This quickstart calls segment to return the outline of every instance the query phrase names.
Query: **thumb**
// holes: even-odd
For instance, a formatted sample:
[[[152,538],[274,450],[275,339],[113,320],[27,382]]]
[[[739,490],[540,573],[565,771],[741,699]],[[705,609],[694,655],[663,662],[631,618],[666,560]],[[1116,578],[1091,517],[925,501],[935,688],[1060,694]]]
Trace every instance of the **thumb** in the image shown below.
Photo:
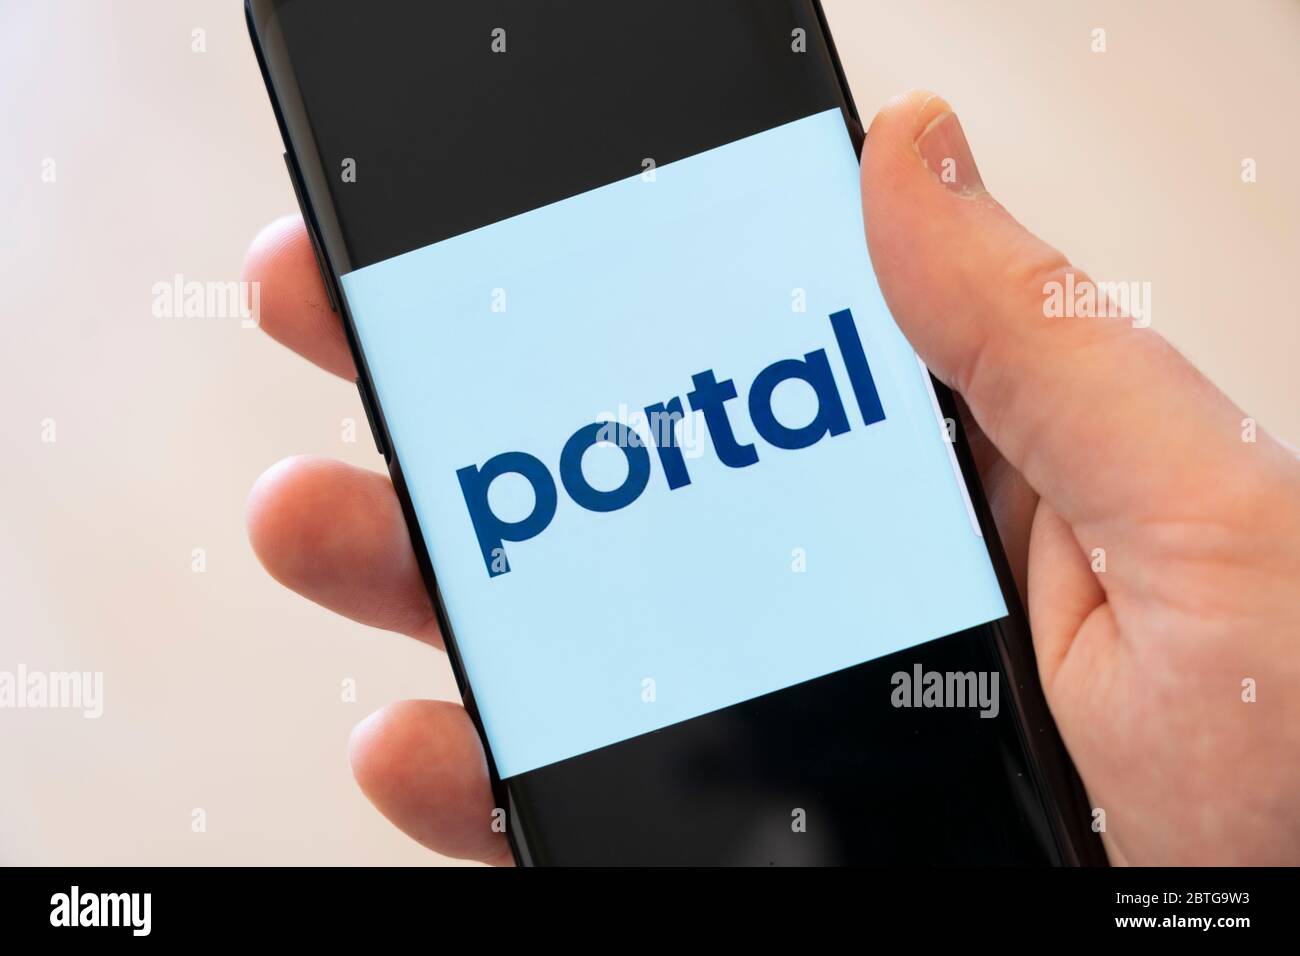
[[[884,297],[902,331],[936,376],[965,397],[978,424],[1012,465],[1074,527],[1167,514],[1172,506],[1203,515],[1212,498],[1226,504],[1250,492],[1244,485],[1263,470],[1233,467],[1259,446],[1242,443],[1243,414],[1154,332],[1122,317],[1106,317],[1104,299],[1091,315],[1064,317],[1048,307],[1052,283],[1080,288],[1089,281],[1062,254],[1024,229],[986,191],[959,121],[946,102],[930,93],[912,92],[893,101],[880,112],[866,136],[861,166],[864,217],[869,249]]]

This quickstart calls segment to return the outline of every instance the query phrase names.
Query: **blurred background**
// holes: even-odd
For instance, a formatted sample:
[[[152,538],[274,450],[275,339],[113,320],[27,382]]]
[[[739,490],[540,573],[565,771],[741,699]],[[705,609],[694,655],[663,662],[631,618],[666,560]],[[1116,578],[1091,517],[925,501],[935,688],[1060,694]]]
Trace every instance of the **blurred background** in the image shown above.
[[[79,710],[0,710],[0,864],[426,864],[448,862],[408,841],[370,808],[351,780],[345,748],[351,725],[394,698],[456,696],[446,659],[428,647],[341,620],[282,589],[262,572],[243,533],[244,496],[260,472],[282,457],[308,451],[380,468],[354,386],[320,372],[235,318],[156,318],[153,308],[156,282],[238,280],[244,248],[264,222],[296,208],[280,156],[282,147],[236,0],[102,2],[98,0],[0,0],[0,95],[7,132],[0,156],[0,273],[4,276],[0,491],[0,670],[103,671],[103,717],[85,720]],[[1081,0],[826,0],[825,7],[860,110],[868,119],[891,94],[919,85],[944,93],[960,114],[987,186],[1013,213],[1100,280],[1151,282],[1153,323],[1264,427],[1300,445],[1300,308],[1292,283],[1300,266],[1300,113],[1300,3],[1295,0]],[[1245,159],[1254,159],[1257,182],[1241,181]]]

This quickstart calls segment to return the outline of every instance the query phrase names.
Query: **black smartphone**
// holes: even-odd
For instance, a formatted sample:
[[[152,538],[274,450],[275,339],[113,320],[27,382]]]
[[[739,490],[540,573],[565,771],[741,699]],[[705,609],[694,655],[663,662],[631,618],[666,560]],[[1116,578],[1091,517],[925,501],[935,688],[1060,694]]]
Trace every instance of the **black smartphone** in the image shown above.
[[[482,824],[504,830],[520,864],[1104,863],[1086,800],[1043,702],[1026,623],[949,393],[931,378],[890,317],[874,278],[863,233],[857,162],[864,135],[819,4],[810,0],[664,0],[650,5],[595,0],[247,0],[250,31],[284,138],[287,166],[359,371],[359,392],[404,508],[463,699],[482,737],[499,806]]]

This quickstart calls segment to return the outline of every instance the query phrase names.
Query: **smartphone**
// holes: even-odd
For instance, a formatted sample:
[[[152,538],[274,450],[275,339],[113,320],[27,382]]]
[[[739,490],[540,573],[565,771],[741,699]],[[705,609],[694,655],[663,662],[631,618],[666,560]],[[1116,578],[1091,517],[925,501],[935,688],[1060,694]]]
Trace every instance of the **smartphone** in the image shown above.
[[[353,348],[362,403],[398,493],[465,705],[482,737],[497,804],[482,826],[503,829],[519,864],[1103,864],[1090,808],[1042,699],[1026,622],[950,395],[927,371],[893,322],[875,281],[863,232],[858,164],[864,134],[819,4],[813,0],[431,0],[247,0],[249,28],[285,143],[285,157],[329,294]]]

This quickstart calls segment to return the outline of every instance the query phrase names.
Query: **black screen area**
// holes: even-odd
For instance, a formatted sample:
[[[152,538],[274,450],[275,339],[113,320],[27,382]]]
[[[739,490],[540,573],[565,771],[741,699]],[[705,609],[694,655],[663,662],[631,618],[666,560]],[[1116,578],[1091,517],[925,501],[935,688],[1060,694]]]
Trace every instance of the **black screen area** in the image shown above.
[[[820,34],[809,4],[782,0],[700,0],[635,4],[613,0],[462,0],[458,2],[295,0],[280,7],[285,48],[340,223],[349,271],[641,172],[646,157],[661,165],[841,104],[840,88],[829,58],[816,49]],[[802,29],[811,53],[792,56],[795,29]],[[356,181],[344,183],[339,173],[345,159],[356,160]]]
[[[856,137],[861,131],[816,4],[808,0],[667,0],[635,4],[618,0],[250,0],[250,24],[288,145],[298,166],[329,266],[344,273],[638,173],[647,157],[660,165],[838,106]],[[499,805],[507,808],[510,843],[521,862],[575,864],[1060,863],[1103,859],[1086,829],[1087,809],[1038,691],[1023,614],[1007,618],[501,781],[494,780]],[[999,671],[1002,682],[1002,712],[988,720],[972,710],[891,707],[891,674],[919,664],[927,671]],[[471,716],[475,706],[443,614],[441,622]],[[1009,607],[1019,602],[996,543],[992,549]],[[437,606],[442,605],[419,533],[412,539]],[[990,541],[993,525],[976,484],[973,504]],[[409,518],[413,513],[398,463],[389,463]],[[975,480],[969,451],[961,438],[956,449],[969,483]],[[790,55],[795,30],[803,30],[807,54]],[[505,54],[492,51],[495,29],[505,29]],[[944,415],[957,418],[947,391],[939,389]],[[355,182],[342,181],[344,161],[355,161]]]

